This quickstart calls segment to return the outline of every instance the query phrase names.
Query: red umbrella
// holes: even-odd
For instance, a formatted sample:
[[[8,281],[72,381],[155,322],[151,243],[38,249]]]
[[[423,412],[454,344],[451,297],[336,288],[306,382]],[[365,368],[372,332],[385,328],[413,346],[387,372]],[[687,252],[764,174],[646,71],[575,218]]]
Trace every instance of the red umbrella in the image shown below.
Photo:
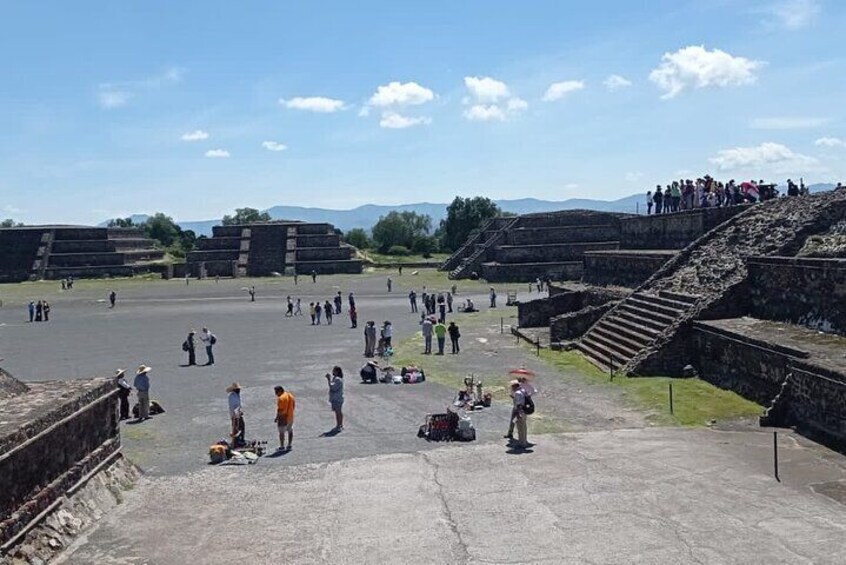
[[[513,375],[529,377],[535,375],[535,373],[527,369],[523,368],[518,368],[520,369],[516,369],[509,371],[509,374]]]

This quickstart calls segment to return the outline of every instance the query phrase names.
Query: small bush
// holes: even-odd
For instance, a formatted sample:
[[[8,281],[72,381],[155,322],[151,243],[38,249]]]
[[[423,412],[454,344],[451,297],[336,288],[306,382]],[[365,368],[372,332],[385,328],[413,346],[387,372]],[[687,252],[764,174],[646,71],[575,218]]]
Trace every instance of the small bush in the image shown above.
[[[410,250],[406,247],[401,245],[394,245],[389,248],[387,252],[388,255],[399,256],[406,256],[410,254]]]

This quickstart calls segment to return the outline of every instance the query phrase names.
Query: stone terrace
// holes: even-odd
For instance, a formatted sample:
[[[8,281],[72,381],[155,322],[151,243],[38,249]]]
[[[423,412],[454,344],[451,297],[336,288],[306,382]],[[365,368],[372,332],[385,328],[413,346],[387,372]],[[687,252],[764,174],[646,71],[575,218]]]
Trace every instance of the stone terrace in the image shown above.
[[[197,239],[198,250],[189,253],[187,259],[189,272],[196,276],[266,276],[276,273],[307,274],[315,270],[318,274],[357,273],[362,272],[362,261],[354,257],[355,249],[341,242],[332,225],[324,223],[284,222],[270,222],[258,224],[213,227],[213,238]]]
[[[165,255],[162,250],[154,248],[154,242],[144,237],[140,230],[131,228],[105,228],[78,226],[44,226],[0,229],[0,281],[20,281],[30,279],[58,279],[68,277],[82,278],[131,275],[138,270],[144,270],[149,262],[160,260]]]

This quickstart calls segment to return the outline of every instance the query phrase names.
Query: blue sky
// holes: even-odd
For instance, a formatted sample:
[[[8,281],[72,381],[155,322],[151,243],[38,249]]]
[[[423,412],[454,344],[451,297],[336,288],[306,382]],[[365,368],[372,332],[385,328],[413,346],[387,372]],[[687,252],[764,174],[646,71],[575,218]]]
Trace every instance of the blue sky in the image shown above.
[[[240,206],[263,208],[279,204],[348,208],[361,204],[448,201],[457,194],[510,198],[618,198],[679,176],[760,177],[781,181],[802,176],[809,182],[846,181],[846,61],[842,30],[846,27],[846,3],[832,0],[702,0],[593,2],[464,0],[411,2],[301,0],[297,2],[1,2],[0,12],[0,215],[28,222],[95,223],[118,215],[163,211],[180,220],[215,218]]]

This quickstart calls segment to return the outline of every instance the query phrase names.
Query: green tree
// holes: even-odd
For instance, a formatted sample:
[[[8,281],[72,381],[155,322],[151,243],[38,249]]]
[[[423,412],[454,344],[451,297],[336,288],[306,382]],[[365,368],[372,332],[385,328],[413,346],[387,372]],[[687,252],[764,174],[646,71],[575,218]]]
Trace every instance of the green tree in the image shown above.
[[[222,226],[267,222],[272,220],[271,216],[266,212],[260,212],[259,210],[252,208],[247,207],[243,208],[237,208],[234,215],[225,215],[222,220]]]
[[[5,219],[1,221],[0,222],[0,228],[4,228],[21,227],[25,225],[23,223],[19,223],[12,219]]]
[[[359,249],[366,249],[371,246],[371,242],[365,230],[360,228],[355,228],[348,231],[343,238],[345,242]]]
[[[384,216],[381,216],[372,229],[372,237],[379,251],[385,254],[392,246],[401,246],[412,249],[416,240],[428,237],[431,229],[431,216],[410,211],[399,212],[393,211]]]
[[[171,217],[159,212],[149,217],[144,224],[145,231],[148,237],[157,241],[164,247],[168,247],[174,244],[180,237],[182,230],[174,221]]]
[[[440,222],[439,233],[442,249],[454,251],[462,245],[472,231],[480,227],[485,220],[498,216],[503,215],[502,211],[491,199],[484,197],[463,198],[457,196],[447,208],[447,217]]]
[[[131,217],[125,218],[115,218],[108,221],[107,226],[110,227],[114,227],[125,228],[134,227],[135,225]]]

